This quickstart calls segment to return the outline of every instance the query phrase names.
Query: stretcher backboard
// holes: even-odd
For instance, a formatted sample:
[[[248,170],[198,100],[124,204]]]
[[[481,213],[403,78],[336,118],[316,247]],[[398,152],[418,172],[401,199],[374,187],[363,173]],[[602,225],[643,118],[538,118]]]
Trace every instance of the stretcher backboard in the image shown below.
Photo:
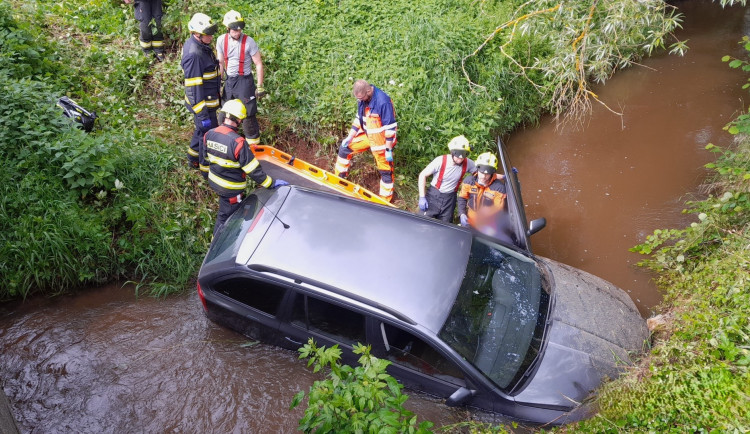
[[[255,156],[259,161],[264,171],[274,179],[283,179],[293,184],[315,189],[332,192],[373,202],[383,205],[396,207],[378,195],[357,184],[351,182],[275,148],[269,146],[259,145],[252,148]]]

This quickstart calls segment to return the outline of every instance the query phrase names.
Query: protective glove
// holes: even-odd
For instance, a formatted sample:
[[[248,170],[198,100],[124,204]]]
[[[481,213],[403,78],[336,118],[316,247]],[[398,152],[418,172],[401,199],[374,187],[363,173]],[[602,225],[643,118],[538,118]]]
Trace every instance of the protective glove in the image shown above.
[[[386,149],[385,152],[385,158],[387,162],[393,162],[393,157],[392,150],[390,149]]]
[[[340,148],[345,148],[350,144],[353,137],[351,135],[349,136],[348,136],[344,139],[343,139],[341,143]]]
[[[428,207],[428,203],[426,198],[422,196],[420,196],[419,199],[419,209],[423,211],[427,211]]]
[[[255,92],[255,96],[257,100],[261,100],[267,93],[263,87],[258,87]]]
[[[201,121],[201,130],[205,132],[211,129],[212,124],[211,119],[204,119],[202,120]]]
[[[273,189],[283,186],[288,185],[290,184],[286,181],[281,179],[275,179],[271,187]]]
[[[467,227],[469,226],[468,217],[466,214],[461,214],[460,217],[460,222],[461,226]]]

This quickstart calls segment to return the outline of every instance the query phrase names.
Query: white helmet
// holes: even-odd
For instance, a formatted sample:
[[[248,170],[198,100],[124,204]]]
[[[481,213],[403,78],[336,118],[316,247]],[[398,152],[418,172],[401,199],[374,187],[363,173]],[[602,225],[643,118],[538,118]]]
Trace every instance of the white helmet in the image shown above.
[[[471,151],[471,147],[467,138],[463,134],[455,137],[449,142],[448,147],[450,151],[466,151],[467,153]]]
[[[223,25],[230,29],[243,29],[245,25],[244,19],[238,11],[231,10],[225,14],[223,18]]]
[[[195,13],[192,17],[188,24],[188,28],[190,32],[195,33],[206,35],[212,35],[216,32],[217,26],[209,16],[205,14],[201,13]]]

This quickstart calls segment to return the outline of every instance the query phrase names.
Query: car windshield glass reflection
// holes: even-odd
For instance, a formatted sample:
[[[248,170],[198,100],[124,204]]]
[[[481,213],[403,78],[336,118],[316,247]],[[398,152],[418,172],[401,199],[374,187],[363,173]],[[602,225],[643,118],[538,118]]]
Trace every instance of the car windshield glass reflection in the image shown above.
[[[514,384],[513,380],[524,372],[539,351],[544,321],[546,296],[543,292],[541,275],[534,261],[509,249],[475,236],[473,243],[463,283],[449,315],[439,334],[442,339],[500,387],[507,388]]]

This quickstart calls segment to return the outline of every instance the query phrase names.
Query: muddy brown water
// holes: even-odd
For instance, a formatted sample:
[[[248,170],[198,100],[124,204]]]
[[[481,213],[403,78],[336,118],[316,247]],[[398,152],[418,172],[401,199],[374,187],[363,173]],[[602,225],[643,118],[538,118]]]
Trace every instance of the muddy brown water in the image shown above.
[[[518,132],[507,139],[511,160],[519,170],[528,220],[544,216],[548,226],[532,237],[532,247],[535,253],[579,268],[609,280],[629,293],[643,315],[648,317],[661,298],[650,273],[634,265],[644,258],[628,249],[644,241],[655,229],[684,227],[697,219],[693,216],[681,214],[686,200],[695,197],[708,172],[703,166],[714,159],[714,155],[704,149],[709,142],[726,148],[733,138],[721,128],[746,107],[747,93],[740,88],[747,78],[742,72],[730,68],[720,60],[725,55],[745,58],[739,42],[744,34],[750,34],[750,16],[745,8],[735,7],[724,9],[708,1],[684,1],[675,3],[684,14],[683,30],[676,34],[691,47],[685,57],[658,55],[644,60],[641,65],[620,72],[604,86],[594,89],[604,103],[623,114],[620,118],[595,102],[592,114],[581,129],[559,128],[552,119],[544,119],[539,125]]]
[[[250,341],[205,319],[196,293],[160,300],[134,297],[132,287],[111,286],[51,300],[39,299],[0,306],[0,383],[9,398],[21,431],[36,433],[77,432],[218,432],[294,432],[303,409],[288,410],[292,397],[318,379],[294,353]],[[689,223],[693,217],[680,215],[686,192],[696,192],[706,173],[702,166],[714,157],[702,149],[709,142],[725,147],[732,139],[721,129],[742,107],[744,75],[719,62],[724,54],[742,55],[737,42],[750,31],[750,19],[743,8],[722,9],[709,1],[678,2],[686,17],[680,38],[689,39],[690,51],[684,58],[661,55],[644,60],[643,65],[619,73],[604,87],[596,90],[605,103],[625,113],[622,119],[597,106],[583,131],[557,130],[550,120],[511,136],[507,141],[514,164],[519,168],[529,218],[546,216],[549,226],[532,238],[534,252],[600,275],[628,291],[645,316],[659,302],[659,294],[647,273],[632,266],[641,258],[627,250],[658,228],[679,227]],[[443,425],[468,419],[467,411],[448,408],[433,398],[412,393],[406,406],[424,419]]]

